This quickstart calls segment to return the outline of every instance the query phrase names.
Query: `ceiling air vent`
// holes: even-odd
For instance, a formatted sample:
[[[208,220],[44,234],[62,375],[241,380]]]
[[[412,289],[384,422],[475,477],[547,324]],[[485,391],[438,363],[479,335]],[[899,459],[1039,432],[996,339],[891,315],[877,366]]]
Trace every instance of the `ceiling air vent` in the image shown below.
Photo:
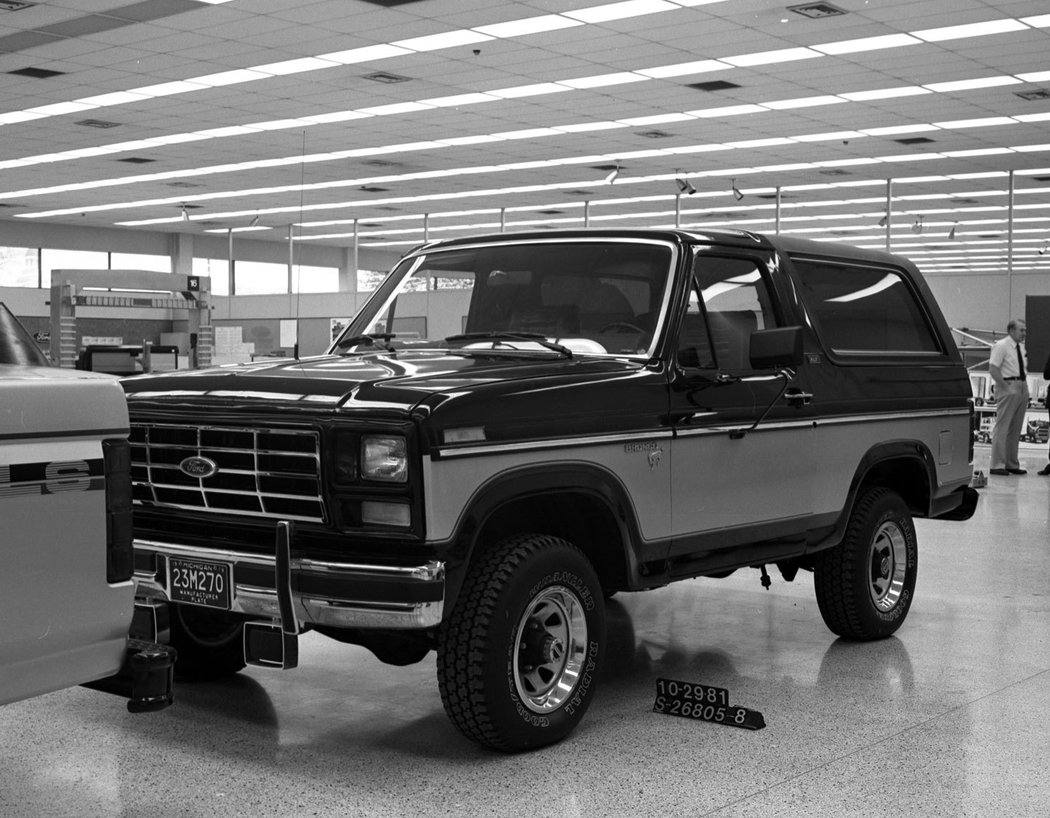
[[[545,215],[556,215],[563,214],[565,211],[557,209],[544,209],[536,212]]]
[[[903,138],[892,140],[903,145],[912,145],[932,143],[936,140],[925,137],[906,137]]]
[[[388,168],[403,167],[403,163],[394,161],[376,158],[377,159],[368,159],[361,162],[360,164],[368,166],[377,167]]]
[[[85,119],[74,123],[76,125],[101,129],[106,129],[120,126],[121,123],[96,119]]]
[[[67,72],[31,67],[27,67],[20,69],[12,70],[5,73],[33,78],[48,78],[63,75]]]
[[[813,19],[821,19],[834,16],[839,16],[847,14],[846,11],[830,3],[818,2],[820,3],[806,3],[787,7],[788,10],[805,17]]]
[[[409,81],[410,77],[395,74],[387,72],[380,71],[365,75],[364,78],[372,81],[389,84],[399,83]]]
[[[619,169],[622,170],[625,168],[619,164],[602,164],[604,165],[591,166],[593,169],[601,171],[611,171]]]
[[[1021,92],[1015,92],[1015,95],[1027,101],[1040,101],[1050,99],[1050,90],[1046,89],[1038,89],[1034,90]]]
[[[183,181],[175,181],[166,183],[166,186],[177,188],[194,188],[203,187],[203,185],[201,184]]]
[[[19,2],[16,0],[0,0],[0,11],[17,11],[34,5],[33,3],[25,2]]]
[[[142,164],[155,162],[157,160],[143,157],[126,157],[115,160],[121,162],[135,164]]]
[[[366,192],[385,192],[390,189],[384,187],[373,185],[363,185],[359,187],[359,190]]]
[[[852,175],[850,172],[841,168],[826,168],[818,171],[819,175],[834,176],[841,176]]]
[[[567,195],[573,196],[584,197],[595,195],[593,191],[578,189],[575,190],[567,191]]]
[[[738,84],[723,80],[710,81],[693,83],[688,84],[687,87],[706,92],[712,92],[733,89],[743,87]]]
[[[672,137],[672,134],[665,131],[654,129],[655,130],[642,131],[636,132],[636,135],[647,138],[656,139]]]

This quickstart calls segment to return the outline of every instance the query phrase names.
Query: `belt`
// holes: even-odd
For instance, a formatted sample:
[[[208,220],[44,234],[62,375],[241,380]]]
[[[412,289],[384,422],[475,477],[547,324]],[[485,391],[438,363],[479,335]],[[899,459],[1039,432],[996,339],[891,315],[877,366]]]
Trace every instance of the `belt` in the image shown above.
[[[1016,381],[1027,380],[1024,378],[1022,378],[1018,376],[1016,377],[1010,376],[1012,377],[1004,377],[1003,380],[1006,381]]]

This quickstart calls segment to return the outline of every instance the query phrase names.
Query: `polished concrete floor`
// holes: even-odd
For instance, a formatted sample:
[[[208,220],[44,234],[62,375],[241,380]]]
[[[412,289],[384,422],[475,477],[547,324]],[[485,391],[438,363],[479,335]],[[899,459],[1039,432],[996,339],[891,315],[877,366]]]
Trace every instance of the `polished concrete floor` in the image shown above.
[[[180,685],[175,706],[159,714],[130,716],[119,699],[78,688],[0,708],[0,816],[530,816],[1047,816],[1050,810],[1050,479],[1033,474],[1046,463],[1046,446],[1023,449],[1029,476],[990,478],[974,520],[964,523],[919,522],[920,568],[916,599],[908,620],[895,638],[865,645],[837,641],[821,623],[808,574],[764,591],[754,570],[723,580],[696,580],[646,594],[620,595],[608,604],[612,653],[601,690],[580,730],[559,746],[520,756],[492,755],[465,741],[447,722],[437,693],[433,656],[409,669],[383,666],[367,652],[309,635],[302,641],[300,669],[282,672],[252,669],[221,683]],[[768,727],[753,732],[652,713],[655,679],[660,676],[727,687],[733,702],[761,711]],[[987,470],[988,447],[979,447],[976,467]]]

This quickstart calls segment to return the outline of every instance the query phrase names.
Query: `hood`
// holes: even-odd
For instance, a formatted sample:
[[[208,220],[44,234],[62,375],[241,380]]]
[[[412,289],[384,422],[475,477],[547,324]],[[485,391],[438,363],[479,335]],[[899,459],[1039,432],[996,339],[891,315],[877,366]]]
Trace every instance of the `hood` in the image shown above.
[[[577,379],[587,375],[638,370],[642,363],[616,359],[577,357],[569,359],[554,354],[456,353],[432,350],[411,350],[334,356],[321,356],[298,360],[280,359],[208,369],[131,377],[122,381],[132,407],[154,402],[246,408],[294,408],[314,413],[326,410],[343,413],[362,412],[404,416],[425,401],[438,404],[445,397],[475,391],[489,385],[548,380],[560,376]]]

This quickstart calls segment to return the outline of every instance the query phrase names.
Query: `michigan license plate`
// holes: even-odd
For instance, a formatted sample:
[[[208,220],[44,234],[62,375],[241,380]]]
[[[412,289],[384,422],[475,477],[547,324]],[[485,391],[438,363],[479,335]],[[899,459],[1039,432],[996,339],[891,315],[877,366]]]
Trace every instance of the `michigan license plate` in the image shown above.
[[[168,561],[169,573],[169,589],[171,601],[186,603],[227,610],[231,608],[231,566],[226,563],[221,563],[170,557]]]

